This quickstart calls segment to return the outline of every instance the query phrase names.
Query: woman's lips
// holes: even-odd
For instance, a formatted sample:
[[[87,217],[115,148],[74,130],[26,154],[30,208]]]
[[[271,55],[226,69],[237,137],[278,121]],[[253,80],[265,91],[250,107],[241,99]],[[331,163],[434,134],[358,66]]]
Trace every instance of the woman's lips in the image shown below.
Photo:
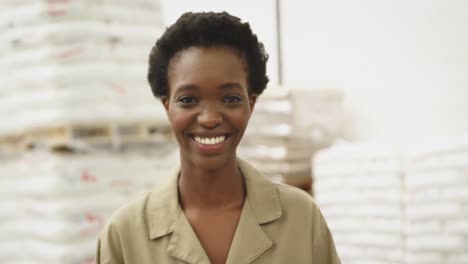
[[[223,135],[220,136],[208,137],[194,136],[192,137],[196,142],[201,144],[204,145],[214,145],[219,144],[223,142],[227,139],[227,136]]]
[[[192,135],[191,138],[196,148],[200,152],[208,154],[213,154],[221,152],[225,147],[230,137],[227,133],[222,135],[212,136],[204,136]]]

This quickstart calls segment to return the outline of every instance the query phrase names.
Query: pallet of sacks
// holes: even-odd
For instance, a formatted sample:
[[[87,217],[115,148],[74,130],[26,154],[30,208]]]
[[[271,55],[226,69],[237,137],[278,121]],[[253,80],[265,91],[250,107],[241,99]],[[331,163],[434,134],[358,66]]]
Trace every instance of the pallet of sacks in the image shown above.
[[[178,162],[178,150],[174,143],[156,148],[142,149],[131,149],[123,151],[97,151],[85,153],[61,153],[38,150],[1,160],[0,179],[0,194],[2,201],[0,212],[0,263],[94,263],[94,259],[98,236],[110,215],[120,206],[132,199],[137,198],[151,189],[167,176]]]
[[[399,150],[389,144],[372,142],[364,143],[351,143],[339,142],[332,147],[318,153],[312,160],[314,175],[314,187],[315,197],[328,223],[335,240],[338,253],[343,263],[357,264],[362,263],[380,263],[385,264],[402,263],[404,255],[403,222],[403,205],[402,184],[403,170]]]
[[[0,5],[0,39],[0,71],[5,74],[0,82],[0,93],[2,100],[0,111],[1,126],[0,135],[17,135],[33,130],[65,125],[69,123],[79,123],[84,119],[89,119],[93,122],[126,121],[139,121],[167,122],[160,103],[155,100],[146,81],[148,55],[153,44],[162,31],[161,15],[159,2],[146,0],[124,1],[104,1],[38,0],[32,1],[1,0]]]
[[[327,220],[336,241],[337,249],[344,263],[400,263],[408,264],[431,263],[435,264],[468,263],[468,172],[468,136],[454,136],[453,137],[421,139],[404,142],[366,142],[338,144],[318,154],[313,161],[316,198]]]
[[[420,263],[431,264],[468,263],[468,136],[446,138],[438,138],[422,141],[408,151],[408,158],[405,176],[405,207],[406,217],[404,233],[406,240],[406,264],[416,264]]]

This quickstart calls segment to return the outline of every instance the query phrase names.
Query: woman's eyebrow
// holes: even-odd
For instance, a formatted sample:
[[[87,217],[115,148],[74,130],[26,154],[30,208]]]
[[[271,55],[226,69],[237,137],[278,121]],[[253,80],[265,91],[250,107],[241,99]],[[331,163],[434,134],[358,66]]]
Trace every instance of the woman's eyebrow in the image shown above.
[[[242,89],[242,86],[238,83],[225,83],[220,86],[220,89],[225,90],[238,89]]]
[[[192,84],[188,84],[184,85],[181,85],[176,88],[176,92],[195,91],[201,90],[200,89],[200,87],[196,85]],[[237,83],[225,83],[219,86],[220,91],[221,90],[225,90],[242,89],[242,88],[241,84]]]
[[[189,84],[185,85],[181,85],[177,87],[176,92],[181,92],[189,90],[199,90],[199,87],[195,85]]]

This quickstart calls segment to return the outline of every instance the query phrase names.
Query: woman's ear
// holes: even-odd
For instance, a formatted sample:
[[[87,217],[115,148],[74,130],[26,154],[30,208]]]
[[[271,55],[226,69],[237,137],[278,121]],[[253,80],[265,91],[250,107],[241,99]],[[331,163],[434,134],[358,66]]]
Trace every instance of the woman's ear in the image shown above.
[[[253,111],[257,100],[258,96],[257,94],[250,94],[249,97],[249,103],[251,112]]]
[[[167,113],[169,109],[169,97],[167,96],[161,96],[160,98],[161,102],[163,105],[166,111]]]

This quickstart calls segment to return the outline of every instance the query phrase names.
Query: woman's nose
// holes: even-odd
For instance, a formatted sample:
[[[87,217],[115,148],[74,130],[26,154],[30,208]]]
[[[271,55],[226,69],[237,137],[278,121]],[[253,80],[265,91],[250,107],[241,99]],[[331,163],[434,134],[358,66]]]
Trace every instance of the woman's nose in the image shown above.
[[[207,106],[202,109],[198,116],[198,120],[199,124],[205,127],[210,128],[216,127],[220,124],[221,124],[223,119],[221,114],[216,107],[211,106]]]

